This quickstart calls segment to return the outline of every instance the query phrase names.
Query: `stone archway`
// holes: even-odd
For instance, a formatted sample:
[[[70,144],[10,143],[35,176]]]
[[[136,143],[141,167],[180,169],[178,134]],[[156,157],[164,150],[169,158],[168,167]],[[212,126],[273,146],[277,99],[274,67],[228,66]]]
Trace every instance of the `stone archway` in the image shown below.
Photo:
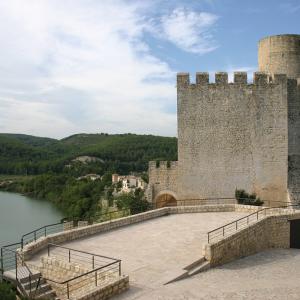
[[[161,191],[155,198],[155,202],[154,200],[155,206],[156,208],[160,208],[168,206],[177,206],[177,203],[176,196],[173,192],[169,191]]]

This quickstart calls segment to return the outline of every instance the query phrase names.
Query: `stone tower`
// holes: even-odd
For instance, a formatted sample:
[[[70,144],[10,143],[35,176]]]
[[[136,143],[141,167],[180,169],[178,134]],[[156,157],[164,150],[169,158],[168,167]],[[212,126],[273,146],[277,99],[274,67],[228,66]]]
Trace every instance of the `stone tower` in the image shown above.
[[[259,70],[267,73],[271,75],[275,73],[279,73],[286,74],[288,79],[287,83],[288,105],[288,188],[290,200],[295,200],[300,201],[300,35],[294,34],[287,34],[283,35],[277,35],[264,38],[259,41],[258,58]]]
[[[196,83],[190,83],[190,77],[188,73],[178,73],[177,78],[178,145],[178,162],[149,162],[149,197],[155,202],[162,198],[180,201],[216,198],[233,198],[236,189],[243,189],[250,193],[255,192],[262,200],[290,202],[300,200],[300,35],[280,35],[264,38],[259,43],[259,72],[254,72],[253,83],[249,83],[247,79],[247,73],[235,71],[233,83],[228,83],[228,74],[224,72],[215,73],[215,83],[209,82],[209,74],[205,72],[196,73]]]
[[[271,73],[276,73],[287,74],[287,78],[293,78],[295,79],[300,78],[300,35],[286,34],[288,35],[279,35],[271,36],[264,38],[259,41],[258,56],[259,71],[264,72]]]

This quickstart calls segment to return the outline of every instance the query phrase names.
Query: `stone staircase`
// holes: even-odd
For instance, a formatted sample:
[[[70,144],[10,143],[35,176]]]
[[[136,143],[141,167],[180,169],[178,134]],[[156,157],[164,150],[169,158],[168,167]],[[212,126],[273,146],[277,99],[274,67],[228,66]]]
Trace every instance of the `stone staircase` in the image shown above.
[[[19,267],[17,273],[18,271],[18,278],[16,281],[16,269],[4,272],[3,277],[6,280],[11,282],[16,285],[18,290],[20,294],[31,299],[38,299],[61,300],[57,296],[55,292],[52,288],[50,284],[47,283],[40,272],[35,272],[30,274],[27,267]]]

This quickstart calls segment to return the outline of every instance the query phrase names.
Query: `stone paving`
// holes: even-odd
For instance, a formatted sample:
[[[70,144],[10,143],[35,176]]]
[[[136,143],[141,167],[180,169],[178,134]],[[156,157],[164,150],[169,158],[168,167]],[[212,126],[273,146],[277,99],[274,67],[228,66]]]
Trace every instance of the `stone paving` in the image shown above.
[[[150,295],[163,286],[163,284],[172,279],[181,273],[184,267],[198,259],[202,256],[202,245],[206,243],[207,239],[207,231],[214,229],[236,219],[248,214],[249,213],[231,212],[225,212],[219,213],[199,213],[168,215],[96,235],[63,244],[64,246],[93,253],[122,259],[122,272],[129,275],[131,288],[130,292],[126,293],[122,299],[137,299],[143,295]],[[40,260],[37,255],[34,260]],[[45,252],[40,254],[45,256]]]
[[[126,300],[130,299],[147,300],[233,300],[300,300],[300,287],[299,283],[300,273],[300,249],[277,249],[275,250],[270,250],[237,260],[227,264],[196,275],[190,278],[167,285],[159,287],[153,291],[149,291],[136,295],[134,288],[121,295],[113,299],[116,300]]]

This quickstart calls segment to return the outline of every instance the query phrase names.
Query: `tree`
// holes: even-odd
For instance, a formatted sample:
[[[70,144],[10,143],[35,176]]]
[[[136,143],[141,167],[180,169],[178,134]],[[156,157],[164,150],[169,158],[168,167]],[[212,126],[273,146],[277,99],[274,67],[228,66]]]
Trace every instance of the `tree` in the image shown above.
[[[131,214],[135,214],[143,212],[148,210],[149,208],[149,203],[145,200],[144,199],[144,194],[142,190],[140,189],[136,189],[135,192],[125,193],[123,193],[117,197],[116,202],[118,208],[121,209],[130,209]]]
[[[16,294],[13,290],[11,285],[3,282],[4,283],[0,283],[0,299],[3,300],[15,300],[16,298]]]

